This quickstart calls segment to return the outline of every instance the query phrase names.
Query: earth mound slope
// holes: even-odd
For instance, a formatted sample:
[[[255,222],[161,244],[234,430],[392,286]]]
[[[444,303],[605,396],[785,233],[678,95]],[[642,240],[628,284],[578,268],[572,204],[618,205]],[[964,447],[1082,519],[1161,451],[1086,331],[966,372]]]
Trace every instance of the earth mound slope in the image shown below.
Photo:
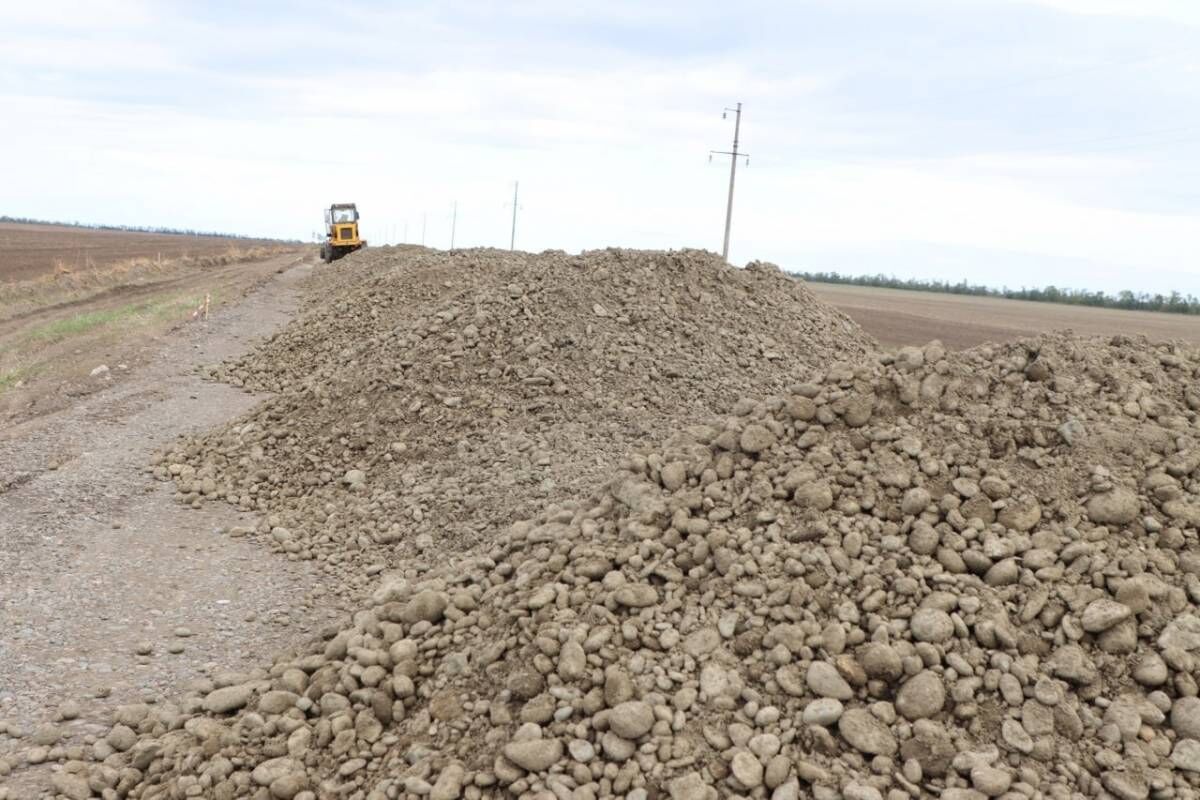
[[[258,674],[212,676],[173,705],[138,715],[137,733],[118,728],[122,752],[97,744],[103,765],[67,765],[90,780],[110,780],[135,797],[420,798],[773,798],[1194,797],[1200,784],[1200,544],[1200,351],[1180,345],[1055,335],[949,355],[936,343],[856,364],[831,364],[786,389],[739,400],[724,414],[681,421],[657,445],[637,447],[600,487],[548,503],[474,552],[432,563],[400,559],[382,573],[355,617],[304,653],[286,654]]]
[[[726,410],[742,396],[782,391],[830,361],[863,359],[874,344],[854,323],[813,296],[806,286],[766,264],[735,270],[710,253],[603,250],[572,257],[558,251],[536,255],[486,249],[448,253],[384,248],[341,261],[319,278],[308,313],[242,362],[213,371],[222,378],[281,393],[249,417],[164,453],[157,474],[174,477],[187,502],[219,497],[245,508],[272,513],[278,548],[336,566],[346,560],[385,563],[394,553],[408,551],[424,531],[441,553],[476,544],[538,504],[593,487],[628,450],[667,435],[682,420]]]

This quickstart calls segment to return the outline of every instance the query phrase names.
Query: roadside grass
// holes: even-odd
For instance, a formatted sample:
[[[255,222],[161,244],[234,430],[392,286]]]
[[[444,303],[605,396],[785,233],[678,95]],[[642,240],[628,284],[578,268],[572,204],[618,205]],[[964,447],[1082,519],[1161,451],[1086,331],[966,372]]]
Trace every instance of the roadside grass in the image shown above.
[[[0,370],[0,395],[12,388],[25,377],[25,371],[20,369]]]
[[[37,278],[15,283],[0,283],[0,321],[64,302],[82,300],[122,285],[141,285],[174,278],[196,270],[210,269],[226,265],[260,260],[297,249],[285,246],[240,248],[231,246],[225,253],[200,256],[183,256],[171,259],[132,258],[103,265],[87,265],[86,269],[56,261],[54,271]]]
[[[209,310],[213,313],[270,280],[270,275],[288,268],[280,256],[299,255],[299,248],[283,247],[254,252],[244,251],[167,266],[161,275],[156,264],[134,267],[122,277],[119,270],[94,269],[104,275],[86,277],[113,282],[111,286],[91,285],[72,304],[64,304],[80,287],[69,274],[64,281],[34,281],[15,288],[0,284],[0,429],[6,421],[37,417],[71,405],[76,397],[95,391],[118,377],[122,361],[134,368],[167,339],[173,339],[197,317],[207,294]],[[88,376],[101,363],[118,368],[106,378]],[[205,269],[234,263],[253,262],[247,269]],[[38,315],[21,320],[28,303],[38,306]],[[5,301],[28,290],[32,293],[7,305]],[[121,295],[124,286],[138,286],[136,292]]]
[[[101,347],[136,331],[167,327],[188,320],[204,300],[204,295],[187,294],[170,295],[110,309],[76,314],[39,325],[16,335],[0,348],[0,396],[4,396],[23,382],[27,385],[31,379],[69,373],[71,369],[62,358],[64,347]],[[218,304],[216,295],[210,293],[210,308]]]
[[[177,295],[157,300],[139,302],[111,309],[82,313],[45,323],[32,328],[24,334],[24,339],[32,343],[49,344],[103,329],[117,326],[126,327],[143,325],[165,320],[197,307],[203,300],[203,296]]]

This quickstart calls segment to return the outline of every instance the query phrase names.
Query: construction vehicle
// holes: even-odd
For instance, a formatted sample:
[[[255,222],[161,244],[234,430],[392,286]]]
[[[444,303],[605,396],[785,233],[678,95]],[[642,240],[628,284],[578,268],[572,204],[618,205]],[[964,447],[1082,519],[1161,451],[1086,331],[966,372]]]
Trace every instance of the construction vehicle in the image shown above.
[[[360,239],[358,222],[359,218],[355,203],[332,204],[325,212],[326,239],[321,248],[321,255],[325,263],[329,263],[365,246],[367,241]]]

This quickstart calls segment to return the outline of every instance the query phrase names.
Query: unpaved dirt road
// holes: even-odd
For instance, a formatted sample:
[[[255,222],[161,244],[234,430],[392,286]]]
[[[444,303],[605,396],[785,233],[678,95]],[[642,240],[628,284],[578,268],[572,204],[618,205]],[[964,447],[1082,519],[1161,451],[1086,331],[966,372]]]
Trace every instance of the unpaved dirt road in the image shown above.
[[[38,727],[52,722],[61,703],[76,700],[83,708],[78,720],[57,723],[60,746],[84,741],[85,735],[101,730],[102,715],[117,704],[166,699],[186,681],[216,667],[235,670],[261,666],[265,657],[316,631],[334,611],[323,602],[320,580],[309,565],[286,561],[247,539],[231,538],[220,530],[257,523],[254,515],[240,515],[225,504],[207,504],[198,512],[175,502],[171,484],[155,482],[145,471],[153,452],[179,434],[204,429],[244,412],[258,402],[255,395],[197,378],[194,368],[237,355],[284,323],[296,305],[296,283],[313,269],[309,262],[279,273],[245,299],[220,310],[207,322],[186,326],[149,361],[106,390],[84,397],[67,409],[0,431],[0,708],[0,762],[15,757],[20,765],[7,779],[0,763],[0,785],[20,788],[44,784],[48,769],[27,765],[47,755],[36,741],[56,738]]]
[[[1071,329],[1078,333],[1102,335],[1120,333],[1134,335],[1143,334],[1153,339],[1183,339],[1200,343],[1200,318],[1185,315],[1105,309],[991,298],[816,283],[808,284],[819,297],[843,310],[885,346],[922,345],[936,338],[952,349],[963,349],[989,341],[1007,341],[1052,330]]]

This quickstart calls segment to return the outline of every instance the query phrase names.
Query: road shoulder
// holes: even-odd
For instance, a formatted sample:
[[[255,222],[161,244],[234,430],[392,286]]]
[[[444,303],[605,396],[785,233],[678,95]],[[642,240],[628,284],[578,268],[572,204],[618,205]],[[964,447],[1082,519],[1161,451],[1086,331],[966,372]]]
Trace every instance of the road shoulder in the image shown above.
[[[306,563],[289,561],[246,538],[229,537],[228,530],[255,527],[258,518],[215,503],[195,511],[176,502],[171,484],[155,482],[145,471],[153,452],[179,435],[200,431],[250,410],[260,398],[230,386],[200,380],[195,367],[234,357],[284,324],[297,307],[298,282],[313,268],[304,263],[274,275],[244,299],[218,310],[208,321],[182,328],[118,383],[77,400],[66,409],[13,426],[0,435],[0,608],[0,782],[17,787],[44,786],[51,765],[101,731],[117,704],[168,701],[170,691],[220,670],[250,670],[260,667],[263,652],[279,652],[309,636],[333,610],[325,605],[319,574]]]

